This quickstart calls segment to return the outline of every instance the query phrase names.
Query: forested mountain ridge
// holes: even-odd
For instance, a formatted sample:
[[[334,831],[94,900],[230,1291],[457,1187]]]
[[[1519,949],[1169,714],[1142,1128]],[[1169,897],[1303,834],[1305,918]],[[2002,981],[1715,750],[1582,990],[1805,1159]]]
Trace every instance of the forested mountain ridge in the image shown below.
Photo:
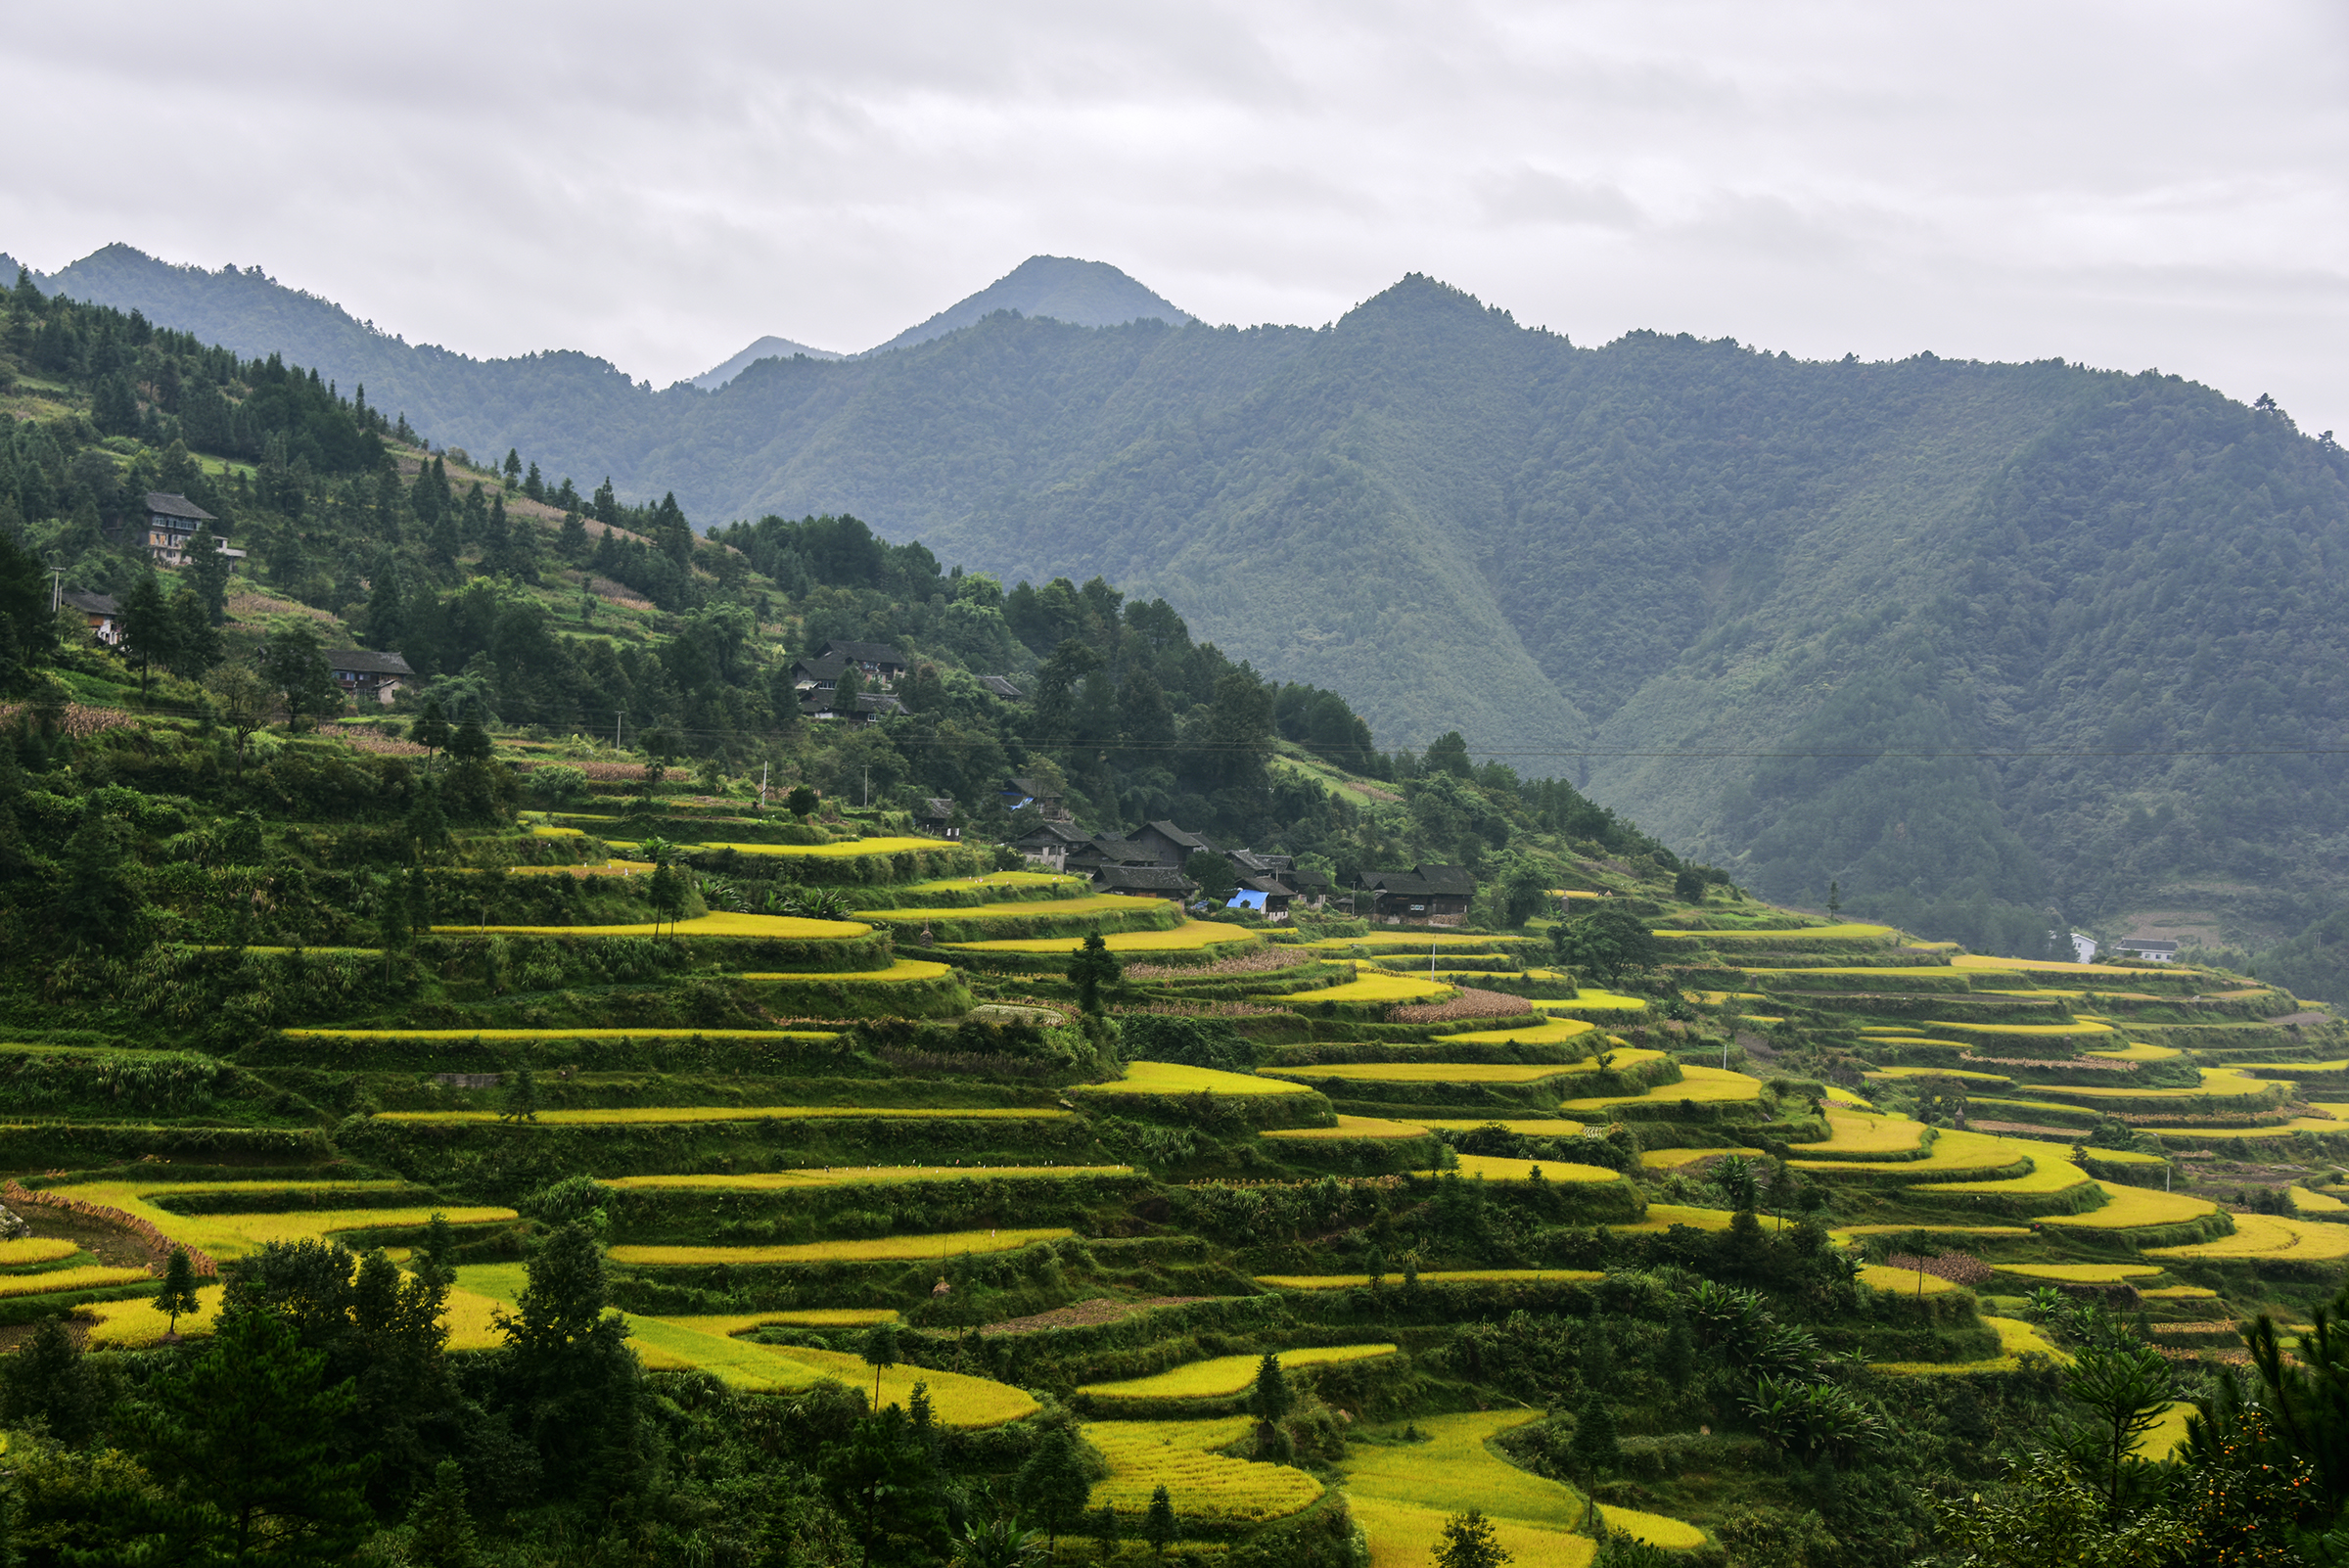
[[[1801,362],[1735,345],[1642,333],[1586,350],[1425,278],[1410,278],[1325,329],[1071,325],[1002,314],[914,347],[846,363],[760,361],[718,392],[653,392],[581,355],[461,366],[467,389],[432,426],[480,450],[519,443],[556,472],[610,473],[622,494],[674,493],[695,517],[852,512],[989,572],[1096,574],[1163,596],[1233,655],[1346,692],[1385,741],[1422,743],[1453,725],[1529,775],[1555,770],[1777,898],[1819,904],[1833,879],[1852,906],[1989,946],[2016,946],[2058,919],[2118,931],[2154,916],[2188,939],[2259,946],[2317,918],[2348,868],[2333,848],[2349,804],[2328,773],[2284,757],[1972,756],[1977,753],[2237,752],[2332,745],[2344,487],[2338,447],[2181,379],[2038,364]]]

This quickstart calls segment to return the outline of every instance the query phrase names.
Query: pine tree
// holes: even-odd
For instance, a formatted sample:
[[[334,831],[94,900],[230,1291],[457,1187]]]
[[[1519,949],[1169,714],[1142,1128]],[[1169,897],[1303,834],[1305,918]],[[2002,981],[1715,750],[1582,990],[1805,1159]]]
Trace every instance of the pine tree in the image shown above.
[[[529,464],[527,474],[522,483],[522,492],[534,500],[544,500],[546,492],[546,487],[537,463],[533,461]]]
[[[120,620],[124,647],[139,668],[141,699],[147,698],[151,668],[157,664],[168,665],[176,647],[175,626],[154,573],[141,573],[122,599]]]
[[[1058,1535],[1067,1532],[1080,1520],[1090,1489],[1073,1433],[1066,1424],[1050,1426],[1016,1475],[1015,1498],[1023,1516],[1039,1524],[1046,1531],[1048,1555],[1055,1548]]]
[[[1594,1390],[1589,1394],[1577,1411],[1575,1433],[1569,1450],[1578,1463],[1588,1474],[1598,1475],[1614,1469],[1621,1461],[1615,1417],[1602,1396]]]
[[[475,1529],[467,1508],[461,1466],[454,1460],[441,1460],[436,1468],[434,1485],[418,1496],[407,1516],[410,1560],[424,1568],[474,1568],[481,1560]]]
[[[1102,986],[1116,983],[1122,977],[1122,967],[1116,955],[1108,950],[1105,942],[1098,933],[1088,935],[1072,960],[1066,978],[1079,989],[1081,1009],[1085,1013],[1097,1015],[1102,1011],[1100,994]]]
[[[193,1267],[185,1248],[175,1247],[171,1250],[161,1290],[153,1304],[155,1309],[167,1316],[167,1336],[176,1340],[176,1316],[197,1313],[201,1308]]]
[[[1163,1483],[1154,1487],[1142,1534],[1156,1556],[1163,1559],[1167,1548],[1177,1536],[1177,1523],[1168,1488]]]
[[[500,1121],[536,1123],[540,1102],[533,1074],[527,1066],[508,1075],[504,1107],[500,1113]]]
[[[167,608],[172,629],[173,652],[169,664],[172,672],[185,678],[198,678],[219,661],[223,652],[222,640],[210,619],[201,596],[193,587],[181,586],[169,599]]]
[[[1294,1406],[1294,1395],[1287,1382],[1284,1371],[1276,1355],[1267,1354],[1261,1359],[1250,1402],[1250,1410],[1266,1423],[1276,1423],[1287,1417]]]
[[[440,703],[438,699],[427,699],[422,715],[411,729],[410,737],[415,743],[428,749],[427,771],[429,777],[434,754],[449,746],[451,738],[451,730]]]
[[[523,470],[518,450],[511,446],[502,466],[502,471],[507,488],[512,489],[519,485]]]
[[[1434,1559],[1436,1568],[1503,1568],[1514,1560],[1513,1554],[1498,1544],[1492,1521],[1479,1510],[1472,1508],[1445,1520]]]
[[[556,551],[561,558],[576,565],[585,559],[592,549],[581,515],[576,510],[566,511],[556,541]]]
[[[16,1353],[0,1360],[0,1418],[17,1427],[35,1419],[45,1422],[53,1439],[76,1448],[95,1434],[103,1414],[102,1392],[84,1361],[62,1314],[44,1317]]]

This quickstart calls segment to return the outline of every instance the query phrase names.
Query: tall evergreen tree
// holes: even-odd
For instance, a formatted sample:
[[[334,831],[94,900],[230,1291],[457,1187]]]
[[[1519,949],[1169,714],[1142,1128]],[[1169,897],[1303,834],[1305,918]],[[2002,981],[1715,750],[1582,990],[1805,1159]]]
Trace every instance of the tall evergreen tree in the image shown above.
[[[152,668],[160,664],[168,667],[177,649],[177,628],[154,573],[145,571],[138,576],[119,603],[123,647],[140,671],[140,698],[148,695]]]

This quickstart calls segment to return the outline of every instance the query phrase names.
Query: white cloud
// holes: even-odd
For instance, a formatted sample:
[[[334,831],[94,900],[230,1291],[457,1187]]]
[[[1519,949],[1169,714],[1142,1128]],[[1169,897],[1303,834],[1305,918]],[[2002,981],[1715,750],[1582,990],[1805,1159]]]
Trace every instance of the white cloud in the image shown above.
[[[1430,272],[1588,343],[1635,327],[1724,335],[1803,354],[2061,356],[2134,369],[2156,364],[2248,396],[2271,390],[2309,426],[2349,428],[2349,15],[2330,3],[1972,5],[1531,4],[971,5],[456,6],[52,8],[12,19],[0,88],[18,134],[0,204],[0,248],[52,267],[117,238],[177,260],[255,262],[409,337],[489,355],[577,346],[666,384],[767,332],[847,349],[882,340],[1039,252],[1109,259],[1209,319],[1327,321],[1409,270]]]

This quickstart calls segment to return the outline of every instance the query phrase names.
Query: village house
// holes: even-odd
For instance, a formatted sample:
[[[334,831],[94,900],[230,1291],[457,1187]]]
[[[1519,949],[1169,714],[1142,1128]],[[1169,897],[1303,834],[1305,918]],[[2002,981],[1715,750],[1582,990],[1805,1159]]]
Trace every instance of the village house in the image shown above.
[[[1047,820],[1064,821],[1070,817],[1059,792],[1034,778],[1015,776],[1005,780],[998,793],[1004,808],[1009,812],[1034,804]]]
[[[1067,857],[1066,868],[1073,873],[1095,875],[1105,867],[1151,867],[1160,864],[1146,850],[1128,841],[1105,835],[1097,835],[1082,844],[1072,848]]]
[[[867,682],[876,682],[884,689],[891,687],[906,673],[907,664],[904,655],[892,645],[833,639],[826,642],[816,661],[855,667]]]
[[[1211,850],[1212,846],[1204,837],[1187,832],[1171,821],[1150,821],[1129,836],[1132,843],[1149,853],[1156,863],[1178,869],[1182,867],[1191,853]]]
[[[1226,907],[1252,909],[1274,922],[1288,920],[1296,892],[1282,881],[1270,876],[1241,876],[1236,891],[1227,901]]]
[[[976,679],[981,688],[1001,699],[1015,702],[1024,700],[1024,694],[1021,689],[1005,677],[996,675],[979,675]]]
[[[1363,872],[1358,899],[1358,913],[1365,913],[1372,921],[1390,924],[1456,925],[1464,923],[1477,887],[1474,877],[1463,867],[1444,865],[1421,865],[1409,870],[1376,870]],[[1360,896],[1368,896],[1372,907],[1365,912],[1359,907]]]
[[[177,493],[147,492],[145,499],[147,521],[146,545],[158,565],[176,568],[189,564],[189,548],[197,532],[218,522],[214,516]],[[229,549],[223,543],[218,553],[232,561],[245,559],[246,551]],[[210,528],[215,536],[221,530]]]
[[[927,835],[946,840],[959,840],[962,836],[962,829],[952,821],[955,804],[951,797],[925,798],[914,816],[916,829]]]
[[[1197,891],[1197,886],[1176,869],[1147,864],[1104,864],[1093,873],[1093,887],[1097,893],[1164,899],[1179,903],[1186,902]]]
[[[2118,939],[2113,945],[2115,954],[2154,963],[2173,963],[2177,961],[2180,945],[2173,940],[2130,937]]]
[[[115,599],[107,595],[68,590],[61,597],[61,607],[77,612],[85,619],[91,638],[109,647],[119,647],[123,636],[119,609]]]
[[[842,706],[836,687],[812,689],[802,701],[800,706],[803,716],[811,720],[844,721],[857,725],[869,725],[905,712],[901,703],[895,695],[881,692],[857,692],[852,705]]]
[[[1067,858],[1071,851],[1089,843],[1089,837],[1072,823],[1064,820],[1046,820],[1033,831],[1011,842],[1010,846],[1028,859],[1055,871],[1067,870]]]
[[[346,698],[356,702],[372,701],[380,705],[391,705],[414,671],[399,653],[360,649],[329,650],[325,656],[330,671]]]

